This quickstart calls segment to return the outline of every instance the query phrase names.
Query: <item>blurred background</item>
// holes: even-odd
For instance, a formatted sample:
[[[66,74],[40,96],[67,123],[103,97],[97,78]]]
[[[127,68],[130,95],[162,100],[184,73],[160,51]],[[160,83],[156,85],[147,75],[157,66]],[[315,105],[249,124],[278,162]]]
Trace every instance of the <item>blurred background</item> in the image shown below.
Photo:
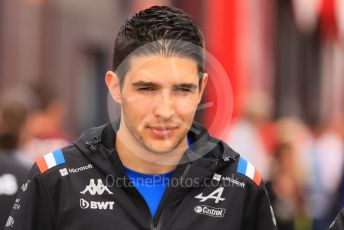
[[[83,129],[108,122],[107,91],[104,82],[104,73],[111,68],[112,51],[116,33],[124,20],[139,10],[155,5],[168,5],[180,8],[192,16],[204,32],[207,50],[216,57],[227,73],[216,78],[230,82],[231,87],[218,93],[215,79],[209,85],[203,102],[212,104],[198,111],[197,119],[205,124],[213,135],[220,137],[253,163],[260,171],[265,180],[280,229],[326,229],[344,204],[344,0],[218,0],[214,1],[198,0],[146,0],[0,0],[0,205],[12,204],[24,176],[34,160],[39,156],[73,141]],[[0,225],[6,223],[8,207],[0,215]],[[231,99],[224,98],[224,91],[233,94]]]

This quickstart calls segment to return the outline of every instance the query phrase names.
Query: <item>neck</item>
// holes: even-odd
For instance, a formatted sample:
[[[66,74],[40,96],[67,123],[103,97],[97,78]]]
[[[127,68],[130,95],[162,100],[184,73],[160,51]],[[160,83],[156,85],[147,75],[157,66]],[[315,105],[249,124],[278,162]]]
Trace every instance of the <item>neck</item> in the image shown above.
[[[127,129],[123,128],[123,125],[121,125],[116,135],[116,149],[121,160],[123,165],[131,169],[142,173],[151,174],[160,174],[164,173],[169,172],[175,169],[177,165],[180,161],[183,155],[187,148],[187,138],[180,144],[180,146],[172,151],[165,153],[159,153],[150,151],[144,147],[139,143],[136,140]]]

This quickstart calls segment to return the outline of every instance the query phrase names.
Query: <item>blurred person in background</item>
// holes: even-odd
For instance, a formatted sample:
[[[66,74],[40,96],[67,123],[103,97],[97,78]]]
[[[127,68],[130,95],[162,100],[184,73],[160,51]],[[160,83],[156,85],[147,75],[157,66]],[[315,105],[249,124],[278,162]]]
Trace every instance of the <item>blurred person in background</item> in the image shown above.
[[[330,128],[327,123],[321,122],[315,122],[310,125],[313,135],[313,139],[308,153],[308,157],[310,168],[310,179],[307,190],[308,193],[306,197],[307,199],[308,212],[313,219],[313,229],[318,230],[327,229],[334,218],[335,214],[334,212],[336,205],[336,196],[342,176],[344,159],[343,151],[344,153],[343,143],[339,135]]]
[[[3,101],[0,102],[0,208],[0,228],[6,225],[5,224],[16,197],[17,193],[20,189],[20,185],[22,185],[31,166],[29,162],[19,150],[22,140],[23,128],[27,120],[28,110],[24,104],[16,100],[9,100]]]
[[[294,223],[295,229],[305,230],[306,229],[311,229],[312,221],[306,208],[305,196],[306,194],[306,185],[309,184],[309,181],[312,175],[310,173],[309,157],[308,152],[313,139],[309,128],[303,120],[294,116],[286,116],[277,120],[277,138],[280,143],[286,143],[292,151],[292,166],[290,169],[294,175],[294,179],[298,186],[298,191],[303,199],[302,198],[303,203],[297,206],[300,209],[294,213],[295,215]],[[274,165],[272,164],[272,165],[274,169]]]
[[[274,209],[277,222],[278,230],[292,230],[296,229],[295,225],[295,221],[296,217],[303,209],[302,190],[297,179],[297,171],[298,171],[295,157],[295,153],[291,145],[287,143],[282,143],[277,146],[275,153],[273,155],[272,166],[270,174],[270,180],[267,184],[267,190],[270,197],[273,209]]]
[[[267,180],[269,173],[269,169],[271,158],[263,139],[263,130],[269,123],[270,114],[271,110],[271,106],[269,98],[264,93],[260,92],[254,92],[249,98],[246,104],[243,116],[232,125],[228,135],[225,140],[234,150],[242,153],[249,161],[254,162],[256,166],[259,170],[263,178]]]
[[[296,117],[291,116],[287,116],[281,118],[277,120],[277,134],[276,134],[279,143],[287,143],[291,146],[295,153],[296,163],[299,170],[298,176],[298,180],[305,184],[307,179],[311,176],[308,174],[310,166],[307,164],[309,157],[308,153],[311,145],[313,141],[313,136],[309,128],[305,122],[301,119]]]
[[[38,82],[31,84],[29,90],[31,91],[34,102],[35,110],[29,115],[26,127],[26,134],[28,137],[26,143],[22,146],[22,150],[33,162],[40,156],[55,149],[63,147],[70,143],[70,137],[63,131],[63,127],[65,119],[65,108],[61,100],[55,91],[49,84]]]

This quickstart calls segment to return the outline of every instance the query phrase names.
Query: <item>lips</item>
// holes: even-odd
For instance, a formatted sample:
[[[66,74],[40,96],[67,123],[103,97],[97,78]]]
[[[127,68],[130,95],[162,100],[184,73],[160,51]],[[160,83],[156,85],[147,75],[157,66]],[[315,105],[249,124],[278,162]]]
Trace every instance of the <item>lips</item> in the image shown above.
[[[174,126],[163,126],[165,127],[157,126],[156,127],[152,126],[154,127],[149,127],[150,130],[153,135],[154,136],[158,138],[165,138],[171,136],[174,130],[178,128]]]

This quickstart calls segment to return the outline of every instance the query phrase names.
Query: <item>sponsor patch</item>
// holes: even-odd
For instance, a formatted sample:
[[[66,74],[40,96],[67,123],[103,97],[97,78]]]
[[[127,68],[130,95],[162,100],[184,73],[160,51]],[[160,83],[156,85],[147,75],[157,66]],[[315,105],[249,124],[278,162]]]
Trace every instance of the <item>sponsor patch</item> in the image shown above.
[[[232,185],[239,186],[237,187],[245,188],[245,183],[234,178],[234,174],[233,177],[229,177],[220,175],[221,174],[214,173],[213,177],[213,181],[214,180],[219,182],[222,181],[224,185],[225,182],[229,182]]]
[[[13,207],[14,210],[19,210],[20,208],[20,199],[16,199],[14,204]]]
[[[73,174],[81,172],[86,170],[91,169],[93,168],[92,164],[87,164],[89,165],[79,167],[77,168],[64,168],[59,170],[59,171],[62,177],[63,176],[67,176],[69,174]]]
[[[227,209],[221,208],[217,208],[209,206],[203,205],[198,205],[194,207],[194,212],[198,214],[201,214],[213,217],[218,217],[223,218],[225,214],[226,210]]]
[[[68,171],[67,168],[62,168],[64,169],[60,169],[59,171],[62,177],[63,176],[67,176],[68,175]]]
[[[108,188],[108,187],[104,185],[101,179],[99,179],[97,180],[97,184],[95,183],[95,179],[90,179],[90,184],[86,186],[86,187],[83,191],[79,192],[82,194],[86,194],[87,193],[93,196],[94,195],[101,195],[105,192],[107,192],[109,194],[113,194]]]
[[[113,210],[114,204],[116,202],[112,201],[88,201],[84,199],[81,198],[80,201],[80,205],[81,209],[86,209],[103,210]]]
[[[14,221],[13,217],[9,216],[5,225],[5,227],[13,227],[14,223]]]
[[[213,178],[213,180],[218,181],[222,180],[221,179],[221,175],[219,174],[214,173]]]
[[[24,193],[26,191],[30,182],[30,180],[29,180],[21,186],[21,189]]]
[[[213,200],[216,204],[225,200],[224,196],[223,198],[222,196],[224,189],[224,187],[219,187],[219,188],[213,191],[213,192],[206,196],[203,195],[203,193],[198,194],[195,198],[201,200],[198,202],[204,202],[208,200],[208,199]]]

